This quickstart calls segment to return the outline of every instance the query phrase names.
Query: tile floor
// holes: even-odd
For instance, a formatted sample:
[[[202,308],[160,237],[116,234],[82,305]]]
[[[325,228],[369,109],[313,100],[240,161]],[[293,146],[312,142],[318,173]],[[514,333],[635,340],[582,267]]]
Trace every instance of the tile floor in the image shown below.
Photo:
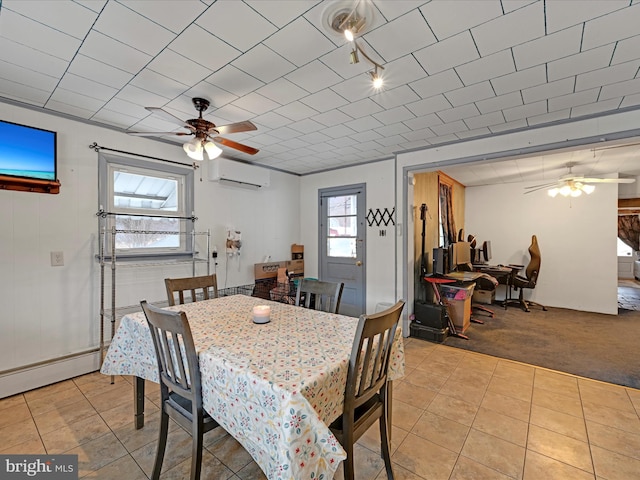
[[[487,479],[564,480],[640,480],[640,391],[410,338],[406,340],[406,376],[394,384],[392,447],[395,476],[397,480],[420,479],[479,480]],[[109,377],[94,373],[0,400],[0,453],[67,453],[79,455],[80,478],[147,480],[153,466],[159,414],[157,384],[147,385],[146,426],[137,432],[133,427],[130,379],[118,376],[112,386]],[[265,479],[264,475],[246,452],[232,437],[218,429],[206,435],[202,479]],[[162,479],[187,479],[190,466],[190,436],[174,425],[170,432]],[[360,441],[356,451],[357,480],[386,478],[378,451],[378,436],[375,425]],[[335,478],[342,478],[341,468]]]

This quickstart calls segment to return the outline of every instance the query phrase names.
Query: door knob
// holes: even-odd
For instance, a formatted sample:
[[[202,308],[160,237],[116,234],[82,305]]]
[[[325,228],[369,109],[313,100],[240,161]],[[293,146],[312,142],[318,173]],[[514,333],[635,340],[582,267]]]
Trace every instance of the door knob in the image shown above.
[[[360,267],[361,265],[362,267],[362,261],[357,261],[355,265]]]

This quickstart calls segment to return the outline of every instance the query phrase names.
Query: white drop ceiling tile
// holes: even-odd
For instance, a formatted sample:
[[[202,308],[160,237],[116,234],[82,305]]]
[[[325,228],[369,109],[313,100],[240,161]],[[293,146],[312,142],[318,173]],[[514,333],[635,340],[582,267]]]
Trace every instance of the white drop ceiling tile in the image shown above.
[[[545,14],[543,2],[537,2],[499,17],[473,28],[471,32],[481,56],[484,56],[545,36]]]
[[[408,103],[420,100],[420,97],[411,89],[406,85],[389,90],[385,89],[380,93],[372,96],[369,98],[383,107],[383,108],[388,109],[393,108]]]
[[[418,141],[434,137],[435,133],[429,128],[419,130],[409,131],[401,134],[407,141],[412,142]]]
[[[585,25],[584,32],[583,49],[589,49],[616,42],[620,39],[633,37],[638,34],[638,25],[640,22],[640,4],[635,4],[600,17],[587,21]]]
[[[528,117],[526,121],[528,125],[532,126],[554,122],[568,119],[570,116],[571,109],[567,109],[565,110],[559,110],[545,114],[537,115],[532,116]],[[491,128],[494,132],[496,131],[492,126]]]
[[[198,0],[182,0],[178,2],[163,0],[151,2],[147,0],[125,0],[124,5],[128,8],[151,20],[176,34],[180,34],[183,30],[204,12],[207,8],[205,4]]]
[[[218,70],[242,54],[238,49],[234,48],[218,38],[198,25],[190,25],[185,31],[170,44],[168,48],[186,58],[208,69],[213,72]]]
[[[623,108],[633,106],[640,105],[640,93],[633,95],[628,95],[624,97],[620,105],[620,108]]]
[[[343,125],[338,125],[323,129],[320,133],[324,134],[334,139],[344,137],[356,133],[355,131]],[[351,143],[353,141],[350,139]]]
[[[455,71],[452,69],[425,78],[411,83],[409,86],[413,89],[424,99],[446,92],[463,87],[464,85]]]
[[[629,2],[622,0],[593,0],[591,1],[581,2],[579,8],[572,2],[557,1],[547,2],[546,6],[547,14],[547,28],[548,32],[554,32],[574,25],[581,24],[585,21],[595,17],[599,17],[624,7],[628,6]]]
[[[282,2],[278,0],[246,0],[247,4],[262,15],[279,28],[283,27],[299,16],[312,9],[315,5],[320,3],[320,0],[297,0],[294,2]]]
[[[255,93],[259,94],[282,105],[283,104],[287,104],[309,95],[310,93],[284,78],[280,78],[258,89]]]
[[[575,27],[566,29],[517,46],[513,47],[513,55],[515,59],[517,69],[522,70],[534,66],[539,65],[576,54],[581,51],[582,39],[582,26]]]
[[[423,129],[437,125],[442,125],[442,120],[434,113],[429,114],[412,119],[410,119],[403,122],[410,128],[415,131]]]
[[[483,81],[488,80],[496,76],[504,75],[515,71],[515,66],[513,62],[513,58],[510,50],[505,50],[473,61],[455,68],[462,81],[466,85]]]
[[[266,149],[261,149],[261,153],[265,153],[269,152],[270,153],[279,154],[287,152],[288,150],[287,148],[279,144],[272,144],[265,148]]]
[[[507,122],[511,122],[542,114],[547,113],[547,101],[542,101],[534,103],[503,110]]]
[[[94,29],[110,37],[118,39],[119,41],[150,55],[155,56],[177,36],[169,30],[116,2],[108,2],[95,24]]]
[[[256,115],[253,113],[243,109],[236,105],[232,104],[228,104],[215,110],[215,111],[211,113],[211,117],[217,120],[213,122],[220,125],[227,123],[233,123],[252,119]],[[225,122],[219,121],[221,119],[227,121]]]
[[[300,136],[299,139],[311,145],[323,144],[332,138],[317,131]]]
[[[613,45],[608,45],[584,52],[565,58],[548,63],[548,80],[551,81],[576,75],[608,66],[612,57],[613,49]]]
[[[491,79],[490,81],[497,95],[501,95],[523,89],[542,84],[546,82],[546,68],[544,64],[524,70],[518,71]]]
[[[152,71],[158,73],[183,84],[188,85],[199,82],[211,74],[210,70],[199,64],[170,49],[165,49],[150,62],[147,68]]]
[[[2,37],[0,35],[0,59],[8,63],[23,67],[47,75],[59,77],[63,74],[67,67],[68,63],[63,60]]]
[[[604,101],[599,101],[591,104],[587,104],[578,106],[571,108],[571,118],[575,118],[587,115],[593,115],[606,112],[612,111],[618,109],[620,105],[622,98],[617,98]]]
[[[379,90],[375,89],[372,84],[371,79],[368,75],[362,75],[344,81],[339,84],[333,86],[331,89],[339,94],[349,102],[353,103],[364,99],[374,94],[379,92]],[[383,84],[383,89],[385,88]]]
[[[106,102],[114,96],[118,91],[117,89],[88,80],[69,73],[66,73],[59,83],[59,87],[83,95]]]
[[[242,96],[259,88],[265,84],[265,83],[231,65],[228,65],[209,76],[205,81],[234,94],[238,96]]]
[[[143,107],[139,105],[134,104],[118,98],[112,98],[103,106],[108,110],[124,114],[137,119],[138,120],[142,119],[148,116],[149,112]]]
[[[378,133],[384,137],[389,137],[406,133],[413,131],[403,123],[399,121],[399,123],[389,125],[374,129]]]
[[[291,120],[283,116],[273,112],[268,112],[253,118],[252,121],[255,124],[259,126],[263,126],[267,128],[277,128],[291,123]]]
[[[96,13],[74,2],[53,2],[49,0],[30,0],[28,1],[12,1],[3,3],[3,14],[8,11],[12,11],[17,13],[24,17],[32,19],[41,24],[46,25],[58,31],[74,37],[79,40],[83,40],[95,21],[97,17]]]
[[[354,140],[359,143],[365,143],[382,137],[380,134],[372,130],[366,130],[349,136]]]
[[[149,132],[186,132],[186,130],[179,127],[174,123],[166,121],[154,114],[149,114],[148,116],[142,119],[132,126],[132,131]],[[182,141],[177,136],[176,139]]]
[[[306,118],[315,117],[319,112],[304,104],[299,101],[297,101],[276,109],[275,112],[293,121],[298,121],[302,120]]]
[[[81,41],[67,34],[58,31],[45,25],[4,8],[0,17],[0,36],[7,38],[17,43],[25,45],[45,53],[67,61],[71,60],[80,46]]]
[[[360,118],[343,123],[348,127],[357,132],[362,132],[383,126],[383,124],[376,119],[371,116],[365,116]]]
[[[296,138],[294,138],[284,141],[280,141],[282,142],[280,143],[291,150],[299,148],[303,148],[308,146],[306,143]]]
[[[336,124],[348,122],[348,121],[352,120],[352,117],[344,113],[339,109],[335,109],[316,115],[312,116],[311,119],[315,121],[320,123],[325,126],[331,126]]]
[[[447,99],[444,95],[440,94],[432,97],[408,104],[406,106],[415,116],[423,116],[435,112],[448,109],[452,107],[451,103]]]
[[[510,131],[528,127],[527,120],[523,119],[518,119],[513,121],[508,122],[501,125],[497,125],[489,127],[493,133],[498,133]]]
[[[390,61],[404,56],[418,49],[435,43],[436,39],[419,10],[411,10],[411,11],[365,34],[364,37],[369,45],[371,45],[374,51],[386,61]]]
[[[310,146],[308,147],[309,151],[320,153],[325,152],[329,149],[328,145],[328,141],[332,138],[324,135],[324,139],[322,142],[318,142],[312,141]],[[319,132],[314,133],[309,135],[313,135],[313,139],[315,139]],[[300,138],[306,138],[307,136]]]
[[[415,115],[410,112],[407,108],[403,106],[399,106],[379,113],[373,114],[374,118],[386,125],[392,124],[415,118]]]
[[[334,44],[314,26],[303,17],[301,17],[282,28],[264,41],[265,45],[281,55],[288,60],[298,66],[302,66],[331,51],[335,48]]]
[[[255,143],[266,146],[274,144],[278,144],[282,141],[276,137],[270,135],[265,133],[261,134],[258,134],[253,137]]]
[[[46,102],[47,108],[55,112],[59,112],[85,119],[89,119],[96,112],[89,110],[85,109],[50,99]]]
[[[131,82],[131,84],[140,88],[159,95],[166,98],[175,98],[187,90],[187,86],[170,78],[145,68]]]
[[[359,63],[353,64],[350,63],[350,55],[353,47],[348,43],[347,43],[319,58],[320,61],[331,69],[344,79],[349,79],[359,75],[364,75],[372,69],[372,65],[363,58]],[[366,43],[361,41],[360,44],[364,50],[370,53],[371,49]]]
[[[484,23],[492,19],[500,17],[503,14],[500,0],[489,0],[480,2],[473,0],[458,0],[453,2],[448,2],[432,1],[420,7],[425,19],[426,19],[438,40],[442,40],[449,37]]]
[[[349,147],[355,144],[355,142],[349,137],[335,137],[337,138],[333,138],[327,142],[330,145],[342,151],[343,148]]]
[[[479,58],[480,56],[469,31],[466,31],[417,51],[413,55],[429,75],[433,75]]]
[[[490,135],[491,131],[487,128],[479,128],[479,129],[457,132],[455,135],[462,140],[463,139],[472,138],[481,136]]]
[[[524,99],[525,103],[531,103],[552,98],[566,95],[574,92],[575,88],[575,81],[574,77],[571,77],[522,90],[522,96]]]
[[[270,131],[269,134],[282,140],[288,140],[299,137],[299,132],[287,126],[284,126]]]
[[[228,44],[243,52],[247,51],[275,32],[277,28],[260,14],[244,2],[234,1],[219,1],[210,6],[206,12],[196,20],[196,24],[205,29]]]
[[[344,113],[352,118],[359,118],[367,115],[371,115],[378,112],[382,111],[382,107],[378,104],[374,102],[369,98],[365,98],[358,101],[350,103],[340,108],[340,111]]]
[[[119,127],[125,129],[127,129],[137,121],[137,119],[121,113],[116,112],[103,108],[98,112],[91,117],[91,120],[102,123]]]
[[[446,123],[450,123],[454,121],[464,119],[464,118],[476,116],[480,114],[477,107],[473,104],[468,104],[470,105],[466,105],[437,112],[437,115]]]
[[[390,89],[405,85],[420,79],[424,78],[428,75],[423,68],[412,55],[408,55],[385,64],[385,69],[382,73],[385,87]]]
[[[578,75],[576,81],[576,91],[612,84],[635,78],[636,74],[640,66],[640,60],[634,60],[629,62],[624,63],[608,67]]]
[[[140,88],[130,84],[124,87],[117,93],[116,98],[142,106],[159,107],[165,105],[170,99],[149,91]]]
[[[618,42],[613,56],[612,63],[613,64],[623,63],[637,58],[637,53],[640,49],[640,35],[635,36]]]
[[[286,75],[286,79],[310,93],[315,93],[340,82],[344,79],[334,72],[334,71],[318,60],[315,60],[301,67]]]
[[[401,151],[409,151],[414,150],[423,149],[430,146],[431,145],[428,141],[424,140],[415,140],[417,141],[406,142],[399,145],[401,149]]]
[[[382,0],[373,0],[373,2],[378,9],[387,20],[392,20],[414,9],[415,9],[428,2],[430,0],[396,0],[392,1]]]
[[[92,11],[99,13],[104,7],[104,6],[108,0],[73,0],[77,3]]]
[[[474,117],[463,119],[467,125],[472,131],[484,127],[491,126],[500,124],[505,122],[504,116],[501,111],[496,111],[489,113],[485,114]]]
[[[193,87],[185,91],[184,95],[188,100],[188,111],[193,113],[194,109],[192,103],[192,99],[197,97],[206,99],[210,101],[209,111],[216,108],[219,108],[236,100],[238,96],[214,85],[206,81],[200,82]]]
[[[236,67],[266,84],[294,70],[295,66],[290,62],[270,49],[262,45],[258,45],[231,63]]]
[[[6,98],[23,102],[32,105],[44,106],[51,93],[8,80],[0,78],[0,96]]]
[[[77,55],[68,67],[68,72],[117,89],[121,89],[132,79],[134,75],[130,73],[105,64],[83,55]]]
[[[326,89],[301,99],[300,101],[319,112],[323,112],[340,107],[348,103],[348,101],[330,89]]]
[[[606,100],[633,94],[640,93],[640,77],[635,79],[629,80],[609,85],[602,87],[600,95],[598,100]]]
[[[55,89],[58,82],[57,78],[55,77],[32,71],[17,65],[12,64],[4,61],[0,61],[0,78],[21,84],[19,83],[41,90],[51,92]]]
[[[539,0],[503,0],[502,3],[503,9],[505,13],[508,13],[521,8],[535,2]]]
[[[477,102],[476,105],[481,113],[485,114],[521,105],[523,104],[522,97],[520,92],[513,92],[507,94]]]
[[[101,62],[112,66],[133,74],[137,74],[152,58],[151,56],[92,29],[80,48],[79,53],[92,58],[97,59]]]
[[[359,142],[355,144],[354,143],[354,148],[362,152],[367,152],[373,150],[374,150],[380,146],[380,144],[375,141],[371,141],[363,142]],[[377,137],[380,138],[382,137]]]
[[[447,100],[455,107],[495,97],[495,94],[490,82],[486,81],[466,87],[448,92],[444,94]]]

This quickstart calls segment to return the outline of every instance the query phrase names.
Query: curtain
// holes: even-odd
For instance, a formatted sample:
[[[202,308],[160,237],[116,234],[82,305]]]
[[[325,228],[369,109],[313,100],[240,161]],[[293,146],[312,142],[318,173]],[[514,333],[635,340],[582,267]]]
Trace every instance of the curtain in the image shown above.
[[[440,183],[440,202],[441,222],[443,227],[444,241],[444,247],[447,247],[456,241],[456,229],[453,215],[452,194],[453,189],[451,185]]]
[[[618,218],[618,237],[627,245],[635,251],[640,250],[640,217],[637,215],[620,215]]]

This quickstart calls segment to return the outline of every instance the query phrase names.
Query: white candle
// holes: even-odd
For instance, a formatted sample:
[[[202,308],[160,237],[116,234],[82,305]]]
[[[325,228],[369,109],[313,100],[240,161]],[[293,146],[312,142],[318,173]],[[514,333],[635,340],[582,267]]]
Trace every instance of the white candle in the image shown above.
[[[267,305],[258,305],[253,307],[253,321],[257,323],[265,323],[269,321],[271,307]]]

